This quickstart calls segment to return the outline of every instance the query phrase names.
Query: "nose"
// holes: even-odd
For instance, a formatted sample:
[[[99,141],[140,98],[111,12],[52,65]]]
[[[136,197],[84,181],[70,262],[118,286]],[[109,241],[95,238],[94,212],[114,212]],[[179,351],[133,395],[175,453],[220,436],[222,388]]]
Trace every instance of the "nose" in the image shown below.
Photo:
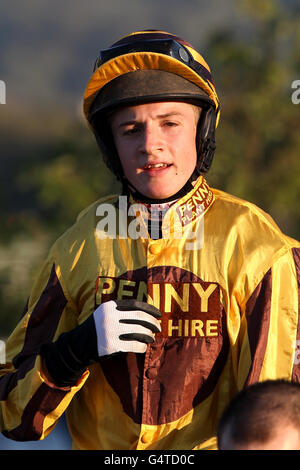
[[[154,154],[158,152],[163,150],[163,141],[159,127],[154,125],[148,124],[147,124],[144,129],[141,140],[140,149],[141,153],[149,155]]]

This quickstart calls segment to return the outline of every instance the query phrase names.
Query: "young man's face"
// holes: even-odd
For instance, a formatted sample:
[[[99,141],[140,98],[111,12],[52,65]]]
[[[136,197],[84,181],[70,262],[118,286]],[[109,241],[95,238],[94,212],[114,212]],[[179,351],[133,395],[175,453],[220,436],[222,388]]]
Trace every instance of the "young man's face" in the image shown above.
[[[197,157],[195,141],[200,109],[190,104],[179,102],[160,102],[131,106],[121,109],[114,114],[111,120],[112,131],[115,143],[125,176],[130,183],[141,193],[147,197],[155,199],[164,199],[177,193],[185,184],[195,169]]]

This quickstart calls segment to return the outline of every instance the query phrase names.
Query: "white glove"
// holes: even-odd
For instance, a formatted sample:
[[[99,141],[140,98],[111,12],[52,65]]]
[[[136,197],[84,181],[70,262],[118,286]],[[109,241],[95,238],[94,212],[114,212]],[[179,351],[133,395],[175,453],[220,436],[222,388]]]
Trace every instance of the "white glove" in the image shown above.
[[[113,354],[119,352],[125,352],[144,353],[147,348],[147,344],[153,342],[155,338],[153,333],[162,331],[157,318],[161,317],[160,311],[155,307],[145,302],[141,302],[131,299],[126,300],[114,300],[103,303],[93,313],[96,328],[98,353],[99,357]]]

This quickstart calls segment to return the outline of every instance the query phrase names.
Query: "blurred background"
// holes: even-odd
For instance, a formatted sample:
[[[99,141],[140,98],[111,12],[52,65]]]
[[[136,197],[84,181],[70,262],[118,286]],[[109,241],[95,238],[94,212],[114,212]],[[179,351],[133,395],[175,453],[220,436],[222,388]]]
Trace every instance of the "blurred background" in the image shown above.
[[[270,214],[285,233],[300,240],[300,125],[300,106],[292,103],[292,82],[300,79],[300,5],[298,0],[126,0],[63,0],[27,0],[23,2],[11,0],[0,7],[0,79],[6,83],[6,103],[0,105],[0,340],[5,340],[16,324],[24,308],[36,271],[46,256],[50,246],[74,221],[79,212],[96,199],[118,189],[116,181],[103,164],[96,143],[83,117],[82,98],[98,52],[130,32],[142,29],[161,29],[181,36],[199,50],[210,65],[221,102],[221,119],[217,134],[217,150],[212,168],[207,178],[209,184],[255,203]],[[70,449],[71,443],[63,416],[56,429],[41,443],[15,443],[0,436],[0,449]]]

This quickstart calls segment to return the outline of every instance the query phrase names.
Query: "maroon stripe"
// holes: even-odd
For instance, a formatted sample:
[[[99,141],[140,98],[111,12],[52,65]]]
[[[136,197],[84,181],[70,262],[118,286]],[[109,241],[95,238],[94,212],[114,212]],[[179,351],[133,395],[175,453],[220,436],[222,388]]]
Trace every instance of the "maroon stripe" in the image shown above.
[[[249,341],[252,361],[251,366],[246,383],[247,386],[258,381],[262,366],[266,348],[268,336],[270,317],[272,286],[272,272],[270,268],[249,299],[246,306],[246,315]]]
[[[193,62],[193,69],[197,72],[199,76],[207,81],[208,79],[215,87],[215,84],[211,74],[204,66],[195,60]],[[211,90],[213,88],[208,84],[210,86]]]
[[[37,356],[32,356],[24,359],[24,360],[16,372],[9,373],[5,375],[0,378],[0,400],[6,400],[9,394],[16,386],[19,380],[23,379],[26,376],[27,372],[31,370],[34,366],[35,361]]]
[[[200,279],[194,274],[191,272],[177,267],[169,266],[157,266],[148,271],[148,277],[147,281],[155,283],[174,283],[183,282],[181,283],[188,282],[199,282]]]
[[[67,302],[55,271],[55,265],[53,265],[49,280],[44,290],[31,315],[28,324],[23,349],[13,360],[14,365],[16,369],[25,356],[39,353],[41,345],[51,341],[55,333],[57,326]]]
[[[63,311],[67,302],[55,271],[55,266],[53,265],[49,280],[41,296],[32,312],[27,328],[23,348],[13,359],[13,363],[17,371],[6,375],[0,378],[0,399],[5,401],[11,391],[17,384],[18,380],[22,379],[33,367],[41,346],[42,345],[51,341],[54,335]]]
[[[145,32],[141,32],[137,34],[134,34],[130,36],[127,36],[114,43],[111,47],[118,46],[124,44],[128,44],[136,42],[134,41],[149,39],[172,39],[177,41],[182,44],[187,46],[193,48],[193,47],[190,43],[175,35],[168,33],[161,33],[154,30],[150,33],[146,32],[147,30]]]
[[[298,318],[297,340],[296,349],[296,354],[292,374],[292,381],[298,382],[299,384],[300,380],[300,322]],[[294,258],[295,265],[297,278],[298,292],[298,315],[300,315],[300,248],[295,248],[291,250]]]
[[[55,389],[44,383],[43,383],[35,393],[23,411],[21,424],[11,431],[3,431],[3,434],[8,438],[20,441],[38,440],[41,436],[43,429],[43,423],[46,416],[56,408],[68,392],[67,390]]]

